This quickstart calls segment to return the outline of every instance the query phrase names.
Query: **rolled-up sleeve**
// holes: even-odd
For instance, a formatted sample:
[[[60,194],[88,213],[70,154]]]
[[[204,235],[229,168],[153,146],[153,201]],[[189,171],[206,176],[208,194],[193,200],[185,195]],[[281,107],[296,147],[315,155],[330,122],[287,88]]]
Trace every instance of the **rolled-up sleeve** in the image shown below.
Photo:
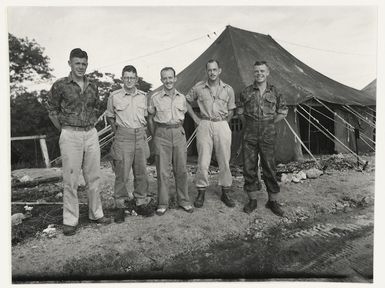
[[[115,116],[113,104],[113,95],[110,95],[107,102],[107,108],[105,113],[106,117],[115,118]]]
[[[154,98],[155,94],[153,94],[153,96],[152,94],[150,98],[149,96],[148,105],[147,103],[147,108],[148,114],[152,114],[151,115],[155,114],[155,109]]]

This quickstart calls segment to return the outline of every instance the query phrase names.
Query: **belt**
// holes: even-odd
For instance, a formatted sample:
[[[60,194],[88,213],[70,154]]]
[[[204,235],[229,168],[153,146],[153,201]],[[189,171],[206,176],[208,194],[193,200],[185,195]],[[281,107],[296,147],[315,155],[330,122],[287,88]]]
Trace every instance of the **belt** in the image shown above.
[[[167,129],[174,128],[178,128],[183,126],[183,123],[174,124],[170,124],[160,123],[156,122],[157,127],[162,127]]]
[[[119,130],[123,130],[126,131],[135,132],[146,131],[147,127],[143,126],[145,127],[134,128],[119,126],[117,126],[118,131]]]
[[[77,131],[88,131],[94,128],[95,127],[94,125],[84,126],[83,127],[77,126],[68,126],[64,125],[66,126],[62,126],[62,129],[67,129]]]
[[[204,116],[201,116],[202,121],[203,120],[206,120],[214,122],[227,121],[224,119],[216,118],[212,118]]]

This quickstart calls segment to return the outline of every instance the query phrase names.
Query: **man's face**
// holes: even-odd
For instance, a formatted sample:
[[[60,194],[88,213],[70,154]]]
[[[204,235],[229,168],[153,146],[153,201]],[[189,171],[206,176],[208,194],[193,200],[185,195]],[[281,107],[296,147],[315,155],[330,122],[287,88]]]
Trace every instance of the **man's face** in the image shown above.
[[[215,62],[210,62],[212,63],[208,63],[206,67],[206,71],[209,79],[212,81],[214,81],[218,79],[220,74],[221,74],[221,68],[219,68],[217,63]]]
[[[136,86],[137,82],[137,75],[133,72],[130,71],[130,72],[125,71],[122,76],[122,80],[125,87],[125,88],[130,89],[134,88]]]
[[[77,77],[83,77],[85,74],[88,64],[88,60],[85,58],[72,57],[68,62],[68,63],[71,68],[71,72]]]
[[[267,78],[267,77],[269,74],[269,68],[264,64],[260,65],[255,65],[254,68],[254,74],[255,80],[257,83],[261,83],[266,82]]]
[[[164,87],[165,90],[169,91],[173,89],[175,84],[177,80],[177,79],[174,75],[173,71],[171,70],[165,70],[161,72],[161,82],[163,83]]]

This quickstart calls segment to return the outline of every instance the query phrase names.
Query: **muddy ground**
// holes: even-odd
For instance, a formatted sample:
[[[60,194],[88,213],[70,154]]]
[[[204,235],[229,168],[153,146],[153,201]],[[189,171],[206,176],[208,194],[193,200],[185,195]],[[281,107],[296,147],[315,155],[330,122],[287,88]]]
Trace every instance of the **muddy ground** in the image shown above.
[[[125,223],[102,226],[87,221],[87,206],[82,204],[79,229],[74,236],[68,237],[61,233],[61,205],[36,205],[31,212],[33,216],[12,227],[12,275],[14,283],[26,283],[35,281],[72,282],[87,280],[133,280],[178,279],[182,280],[199,279],[246,279],[250,280],[265,279],[321,279],[328,281],[372,282],[373,244],[374,166],[374,156],[365,156],[369,163],[364,171],[358,170],[353,166],[328,166],[323,175],[316,179],[307,179],[299,183],[281,183],[281,203],[286,212],[286,218],[279,218],[264,207],[267,197],[265,187],[259,192],[258,210],[249,215],[242,212],[243,205],[248,201],[243,191],[243,179],[239,169],[233,169],[235,208],[228,208],[220,200],[220,191],[216,183],[218,169],[212,168],[211,184],[206,195],[204,207],[190,214],[178,209],[170,209],[164,216],[144,217],[127,214]],[[15,188],[12,192],[12,201],[35,201],[39,199],[49,202],[61,201],[60,194],[63,185],[59,182],[24,188]],[[114,178],[111,168],[107,163],[103,168],[102,198],[106,216],[113,216],[112,189]],[[154,194],[156,190],[156,175],[154,167],[149,166],[148,170],[151,190]],[[190,165],[189,186],[191,199],[195,199],[196,191],[193,184],[194,166]],[[12,213],[24,212],[24,205],[12,205]],[[50,236],[42,232],[51,223],[56,230]],[[80,202],[86,203],[84,187],[79,188]],[[353,264],[351,270],[347,269],[346,261]],[[127,212],[132,212],[132,207],[128,207]],[[334,259],[331,264],[328,259]]]

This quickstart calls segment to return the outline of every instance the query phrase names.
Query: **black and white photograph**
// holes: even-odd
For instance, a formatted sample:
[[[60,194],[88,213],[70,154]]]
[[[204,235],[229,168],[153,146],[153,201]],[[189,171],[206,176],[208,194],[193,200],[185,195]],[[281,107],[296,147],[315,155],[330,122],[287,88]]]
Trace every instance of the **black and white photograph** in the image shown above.
[[[31,284],[117,284],[174,287],[215,285],[219,287],[277,285],[281,287],[325,287],[330,284],[364,287],[381,287],[381,214],[385,197],[380,195],[383,130],[377,125],[383,93],[382,40],[384,5],[377,1],[292,2],[180,2],[78,1],[4,1],[3,57],[3,116],[1,126],[5,141],[2,180],[5,190],[3,209],[7,239],[3,244],[9,280],[4,285]]]

